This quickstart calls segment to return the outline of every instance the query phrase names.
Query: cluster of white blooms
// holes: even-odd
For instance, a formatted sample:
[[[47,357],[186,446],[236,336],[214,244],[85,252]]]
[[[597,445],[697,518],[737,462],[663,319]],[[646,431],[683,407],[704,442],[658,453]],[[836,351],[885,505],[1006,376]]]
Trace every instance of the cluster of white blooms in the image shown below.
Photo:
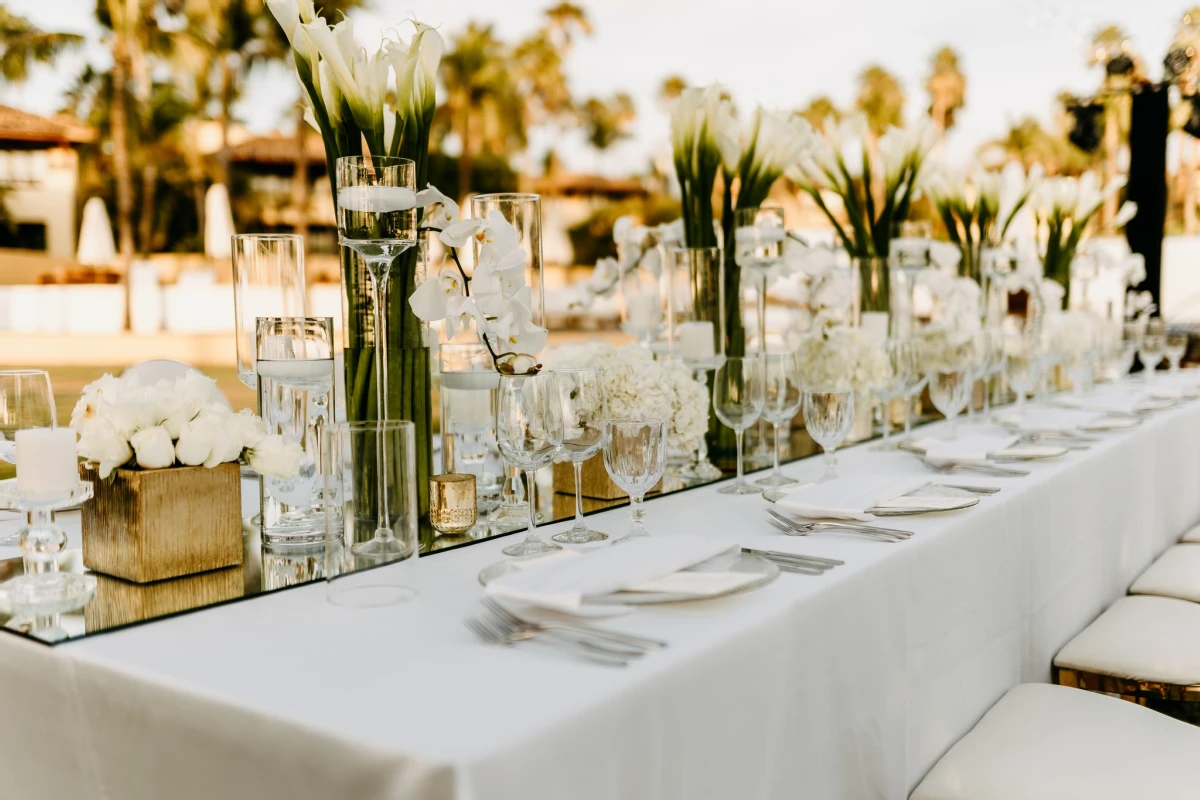
[[[615,221],[613,228],[613,237],[618,257],[603,257],[597,261],[590,277],[576,285],[577,296],[572,305],[590,308],[596,299],[613,295],[621,279],[634,270],[641,269],[656,278],[660,277],[663,269],[662,247],[683,244],[683,228],[681,219],[655,226],[648,226],[636,223],[632,216],[622,216]]]
[[[807,390],[853,390],[857,392],[870,392],[887,380],[888,364],[879,342],[867,335],[859,328],[842,326],[822,325],[816,330],[798,340],[797,357],[800,365],[802,386]]]
[[[1071,176],[1061,176],[1044,179],[1035,189],[1030,201],[1039,220],[1056,217],[1068,223],[1064,236],[1069,236],[1072,229],[1082,228],[1102,206],[1107,199],[1124,188],[1128,178],[1118,175],[1102,186],[1095,172],[1089,171],[1078,178]],[[1115,230],[1122,227],[1137,214],[1136,202],[1125,201],[1108,227]],[[1077,232],[1075,238],[1080,239]]]
[[[976,281],[968,277],[957,277],[943,270],[932,268],[921,271],[918,276],[918,284],[927,287],[935,302],[937,325],[949,335],[953,344],[957,345],[977,335],[981,327],[981,288]]]
[[[548,352],[543,360],[545,368],[592,367],[598,371],[604,390],[608,416],[612,418],[653,418],[669,420],[668,440],[671,448],[683,451],[694,450],[707,430],[708,391],[705,385],[695,380],[689,370],[679,362],[658,362],[649,351],[636,345],[613,346],[604,342],[583,345],[565,346]]]
[[[968,368],[975,362],[978,329],[966,336],[963,331],[938,324],[932,324],[921,329],[914,335],[917,339],[917,359],[919,371],[923,374],[960,370]]]
[[[1099,347],[1101,343],[1103,334],[1098,318],[1086,312],[1075,310],[1071,310],[1049,315],[1046,320],[1044,334],[1046,346],[1053,352],[1070,357],[1078,356]]]
[[[135,378],[117,378],[107,374],[85,387],[72,415],[71,428],[79,435],[78,452],[88,463],[98,466],[100,478],[107,478],[115,468],[131,465],[146,469],[202,465],[211,469],[221,463],[242,461],[264,475],[286,479],[298,473],[302,454],[299,444],[285,441],[280,435],[268,435],[263,421],[247,409],[237,414],[224,405],[210,401],[217,382],[193,370],[173,383],[163,380],[151,385],[143,385]]]

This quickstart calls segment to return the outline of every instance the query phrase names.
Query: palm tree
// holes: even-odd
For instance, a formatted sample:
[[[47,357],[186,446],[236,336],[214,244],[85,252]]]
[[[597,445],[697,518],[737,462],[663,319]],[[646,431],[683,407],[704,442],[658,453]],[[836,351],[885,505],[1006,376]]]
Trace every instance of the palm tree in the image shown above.
[[[825,94],[812,99],[803,109],[798,110],[796,114],[807,120],[816,131],[823,131],[826,120],[832,118],[835,122],[841,120],[842,114],[832,99]]]
[[[930,98],[929,114],[944,140],[945,133],[954,126],[956,112],[965,105],[966,79],[960,69],[959,56],[953,48],[944,45],[936,52],[931,60],[931,73],[926,82],[926,88]]]
[[[1104,164],[1103,176],[1105,180],[1111,180],[1116,174],[1118,167],[1117,161],[1122,135],[1122,120],[1128,120],[1131,106],[1127,91],[1140,69],[1140,64],[1131,47],[1128,35],[1120,26],[1111,24],[1099,28],[1093,36],[1087,59],[1088,65],[1104,67],[1103,89],[1111,94],[1105,99]],[[1102,225],[1112,219],[1116,212],[1119,199],[1115,194],[1105,200],[1099,221]]]
[[[659,85],[658,94],[658,98],[663,107],[667,107],[682,94],[688,85],[687,80],[682,76],[678,74],[670,74],[663,78]]]
[[[588,143],[602,153],[619,140],[630,135],[629,129],[636,116],[636,109],[634,101],[628,93],[618,92],[610,98],[589,97],[582,106],[582,118]]]
[[[22,83],[27,79],[30,66],[34,63],[50,63],[65,50],[77,47],[83,42],[83,37],[74,33],[50,32],[43,31],[23,17],[12,12],[4,5],[0,4],[0,45],[4,49],[0,56],[0,75],[8,83]]]
[[[565,119],[574,109],[570,90],[563,64],[577,35],[590,35],[592,28],[582,7],[563,2],[546,10],[544,23],[536,32],[513,46],[511,58],[519,93],[526,97],[526,125],[536,125]]]
[[[593,28],[585,10],[582,6],[567,2],[560,2],[544,11],[546,19],[545,28],[550,39],[564,55],[572,48],[576,34],[591,35]]]
[[[858,76],[859,88],[854,107],[866,115],[869,130],[875,138],[880,136],[891,126],[902,125],[905,94],[899,79],[878,63],[866,67]]]

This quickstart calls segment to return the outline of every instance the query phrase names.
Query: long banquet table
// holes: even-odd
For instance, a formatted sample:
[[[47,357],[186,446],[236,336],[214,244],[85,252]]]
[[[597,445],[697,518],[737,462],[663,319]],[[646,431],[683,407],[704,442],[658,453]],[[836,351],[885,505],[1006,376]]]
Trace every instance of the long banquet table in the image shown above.
[[[952,483],[1000,484],[1002,491],[967,510],[893,521],[917,534],[899,545],[828,534],[786,539],[767,525],[761,498],[718,495],[714,485],[650,501],[647,524],[655,536],[705,534],[844,560],[847,564],[820,577],[785,574],[761,590],[705,602],[644,608],[612,626],[667,639],[670,647],[622,670],[570,660],[536,647],[495,648],[479,643],[461,623],[479,609],[478,571],[499,559],[503,538],[385,569],[406,569],[420,597],[407,605],[367,611],[334,607],[316,584],[54,647],[0,634],[0,796],[10,800],[280,798],[291,800],[505,799],[904,798],[940,756],[1009,688],[1020,682],[1049,680],[1051,659],[1200,514],[1200,402],[1157,413],[1137,429],[1108,434],[1092,449],[1033,464],[1026,479],[955,475]],[[910,454],[872,452],[862,445],[842,453],[840,469],[919,474],[924,470]],[[598,529],[620,534],[626,521],[619,508],[590,518]],[[822,467],[814,458],[787,468],[795,477],[814,479]]]

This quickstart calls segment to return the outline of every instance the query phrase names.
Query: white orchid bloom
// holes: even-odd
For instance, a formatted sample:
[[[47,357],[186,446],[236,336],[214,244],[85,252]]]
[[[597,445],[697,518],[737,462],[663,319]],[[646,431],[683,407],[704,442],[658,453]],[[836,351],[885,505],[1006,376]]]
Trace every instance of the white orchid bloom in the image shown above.
[[[448,225],[439,235],[440,240],[449,247],[463,247],[474,238],[479,248],[479,256],[481,260],[497,260],[518,246],[518,236],[516,230],[499,211],[493,210],[487,219],[475,218],[464,220]]]
[[[448,266],[441,269],[436,276],[429,277],[417,287],[409,298],[409,304],[416,316],[423,321],[428,322],[439,321],[446,318],[448,311],[448,302],[452,298],[464,295],[464,287],[461,275],[456,268]]]
[[[441,231],[457,219],[459,212],[459,206],[454,200],[446,196],[431,184],[427,184],[426,189],[419,191],[416,197],[416,206],[425,210],[420,225],[426,227]]]
[[[497,350],[502,353],[516,353],[536,356],[545,346],[547,338],[546,330],[534,324],[529,306],[514,297],[508,301],[502,315],[491,324],[491,337]]]
[[[484,315],[475,302],[474,298],[460,295],[448,298],[444,327],[447,339],[453,339],[459,330],[468,330],[473,320],[478,333],[481,337],[490,331],[489,323]]]

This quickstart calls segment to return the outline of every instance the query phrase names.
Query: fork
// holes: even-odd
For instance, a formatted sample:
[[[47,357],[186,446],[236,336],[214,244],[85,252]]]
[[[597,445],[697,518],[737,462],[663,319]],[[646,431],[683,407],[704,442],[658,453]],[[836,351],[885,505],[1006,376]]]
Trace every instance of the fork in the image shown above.
[[[598,651],[573,646],[566,640],[556,640],[537,637],[533,634],[514,636],[509,635],[487,624],[482,619],[468,618],[463,623],[478,637],[488,644],[511,646],[517,642],[528,639],[605,666],[627,666],[628,662],[623,658]]]
[[[1028,471],[1005,467],[983,464],[944,463],[934,462],[922,457],[921,462],[927,467],[940,474],[949,474],[962,471],[972,471],[992,475],[1018,477],[1030,475]]]
[[[588,636],[643,650],[652,649],[662,649],[667,647],[667,643],[661,640],[630,634],[594,628],[565,622],[555,621],[534,622],[517,615],[492,598],[484,596],[483,602],[488,609],[512,625],[538,632],[552,630],[568,632],[581,636]]]
[[[863,535],[885,541],[897,541],[905,539],[912,535],[910,531],[869,526],[829,522],[812,522],[804,523],[798,522],[776,512],[772,509],[767,509],[767,513],[775,520],[789,528],[792,535],[805,535],[815,530],[828,530],[841,531]]]
[[[613,642],[590,641],[569,632],[551,629],[542,630],[511,621],[504,617],[486,613],[479,619],[486,624],[490,624],[504,635],[517,640],[530,639],[544,635],[556,641],[563,641],[593,651],[623,659],[637,658],[648,652],[642,648]]]
[[[810,534],[814,529],[803,526],[794,526],[775,520],[769,520],[769,523],[774,527],[789,536],[801,536]],[[903,540],[897,538],[887,537],[880,535],[862,532],[857,532],[866,537],[878,541],[889,543],[894,543]],[[856,533],[856,531],[850,530],[845,530],[846,533]]]

